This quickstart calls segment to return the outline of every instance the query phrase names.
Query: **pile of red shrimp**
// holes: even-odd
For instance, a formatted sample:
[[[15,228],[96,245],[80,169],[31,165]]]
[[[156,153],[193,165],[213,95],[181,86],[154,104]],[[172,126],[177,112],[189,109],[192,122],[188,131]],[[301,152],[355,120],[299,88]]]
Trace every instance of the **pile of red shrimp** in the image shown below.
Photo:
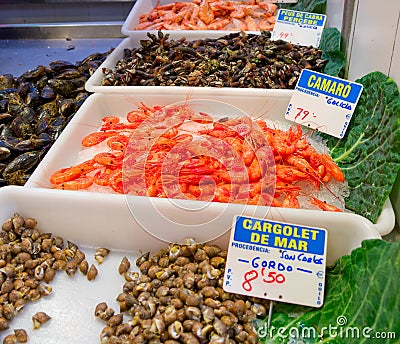
[[[142,103],[138,108],[128,113],[125,118],[114,116],[104,117],[99,131],[91,133],[82,139],[82,146],[86,149],[98,149],[93,157],[75,166],[60,169],[51,175],[50,180],[54,188],[72,190],[89,189],[94,185],[118,193],[153,197],[202,200],[206,201],[297,208],[302,207],[298,198],[305,197],[309,204],[328,211],[342,211],[339,208],[314,196],[314,191],[329,189],[329,182],[344,183],[344,174],[327,153],[320,153],[310,144],[299,125],[283,130],[269,127],[264,120],[254,120],[248,116],[214,119],[210,115],[200,112],[195,112],[189,105],[161,106],[149,107]]]
[[[141,14],[138,25],[133,28],[136,30],[231,30],[250,31],[267,30],[272,31],[276,20],[277,10],[277,6],[269,1],[256,1],[258,0],[244,1],[210,0],[193,0],[190,2],[175,2],[161,6],[157,5],[147,13]]]

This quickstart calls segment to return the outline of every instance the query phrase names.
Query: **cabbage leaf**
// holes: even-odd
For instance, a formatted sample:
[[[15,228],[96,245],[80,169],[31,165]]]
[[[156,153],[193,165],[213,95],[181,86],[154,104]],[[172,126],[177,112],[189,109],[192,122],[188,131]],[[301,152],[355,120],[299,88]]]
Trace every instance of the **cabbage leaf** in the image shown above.
[[[335,76],[339,76],[346,64],[346,60],[344,55],[341,50],[341,34],[339,30],[335,28],[324,28],[321,39],[319,47],[322,51],[322,58],[328,60],[328,61],[324,68],[324,73],[328,75]]]
[[[274,307],[270,330],[266,331],[266,319],[256,321],[255,326],[259,333],[264,336],[259,339],[265,343],[296,343],[295,338],[303,343],[344,343],[348,344],[379,343],[398,343],[400,339],[400,295],[397,291],[400,281],[400,241],[390,242],[377,239],[363,241],[362,246],[352,251],[350,255],[343,256],[336,261],[333,266],[327,268],[324,306],[320,308],[315,308],[283,303],[277,303]],[[376,339],[378,335],[392,338]]]
[[[298,0],[298,2],[294,4],[288,3],[278,4],[278,7],[281,8],[307,12],[314,13],[325,14],[326,12],[327,4],[327,0]]]
[[[365,217],[375,224],[393,187],[400,167],[400,99],[398,87],[392,79],[380,72],[372,72],[355,81],[363,84],[364,88],[345,135],[341,140],[328,135],[321,134],[326,140],[331,156],[343,171],[349,186],[350,195],[345,198],[345,205],[347,209]]]

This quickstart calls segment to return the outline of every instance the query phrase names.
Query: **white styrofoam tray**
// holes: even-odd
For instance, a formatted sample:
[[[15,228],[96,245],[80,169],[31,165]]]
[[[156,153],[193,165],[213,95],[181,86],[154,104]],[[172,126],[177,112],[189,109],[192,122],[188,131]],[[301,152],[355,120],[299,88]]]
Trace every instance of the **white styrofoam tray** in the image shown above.
[[[140,40],[149,38],[146,31],[141,31],[134,37],[128,37],[123,40],[97,69],[86,82],[85,89],[90,92],[103,93],[146,93],[151,92],[158,95],[163,94],[170,94],[172,89],[174,93],[178,93],[181,95],[204,95],[208,94],[219,95],[254,95],[267,97],[271,94],[275,94],[279,92],[284,96],[292,96],[293,90],[284,89],[278,90],[255,88],[207,87],[167,86],[101,86],[104,77],[103,68],[114,69],[118,61],[124,57],[124,50],[136,48],[140,46]],[[191,31],[183,36],[183,32],[172,31],[168,33],[171,39],[178,39],[185,36],[188,40],[210,37],[203,31]],[[214,37],[219,37],[223,35],[219,32],[217,32],[218,35],[214,34]]]
[[[110,115],[124,116],[141,102],[149,106],[164,105],[185,101],[189,101],[194,105],[198,102],[201,106],[202,111],[210,114],[215,117],[236,116],[246,114],[272,120],[287,121],[282,117],[291,98],[282,95],[279,91],[272,92],[268,98],[264,97],[244,95],[243,96],[205,95],[200,98],[183,96],[172,92],[168,94],[161,94],[157,95],[150,93],[138,95],[128,94],[92,94],[81,107],[30,177],[25,186],[32,188],[52,188],[49,179],[50,175],[58,169],[78,164],[78,153],[82,150],[81,141],[86,135],[99,129],[102,123],[101,119],[105,116]],[[255,214],[260,218],[268,213],[267,207],[257,207],[248,205],[208,203],[199,201],[158,199],[136,196],[130,196],[128,202],[136,220],[144,226],[149,227],[149,218],[146,214],[152,214],[150,224],[154,217],[158,217],[163,226],[157,227],[162,233],[153,234],[161,237],[168,232],[165,228],[179,224],[182,229],[199,224],[196,228],[200,229],[206,239],[214,232],[213,226],[206,226],[210,222],[219,224],[216,228],[224,230],[230,226],[233,215],[238,213]],[[382,235],[389,233],[395,226],[394,212],[388,199],[376,224],[369,223]],[[301,209],[292,209],[295,217],[311,226],[316,225],[313,218],[315,211],[311,212]],[[348,217],[349,223],[359,216],[349,213],[327,215]],[[127,200],[124,195],[114,195],[119,196],[121,207],[126,206]],[[316,216],[321,217],[322,223],[326,213],[318,210]],[[74,193],[81,194],[85,191],[72,191]],[[173,240],[167,234],[167,240]],[[60,190],[61,194],[68,191]],[[103,194],[99,197],[107,197]]]
[[[131,270],[136,270],[135,261],[143,252],[157,252],[162,248],[166,248],[167,243],[153,236],[138,223],[132,213],[124,196],[113,194],[107,195],[96,193],[87,193],[15,186],[7,186],[0,189],[0,218],[1,224],[16,212],[25,217],[32,217],[38,220],[38,228],[43,232],[49,232],[77,244],[85,253],[89,264],[95,263],[99,271],[97,278],[90,282],[78,271],[75,276],[69,277],[61,270],[52,282],[53,293],[25,306],[22,312],[16,315],[9,330],[0,332],[0,337],[12,333],[13,328],[23,328],[27,330],[30,344],[59,344],[82,343],[92,344],[99,343],[99,336],[105,323],[94,317],[94,309],[98,303],[105,302],[118,313],[120,308],[116,298],[122,290],[124,279],[118,273],[118,266],[123,256],[127,256],[131,263]],[[293,209],[284,209],[272,208],[265,214],[261,208],[256,211],[256,216],[299,224],[327,228],[328,232],[327,257],[327,265],[331,264],[338,258],[349,253],[360,245],[363,240],[381,238],[373,225],[361,216],[342,213],[324,213],[320,211],[306,211],[300,212]],[[200,241],[205,238],[202,228],[177,226],[154,215],[154,211],[148,208],[142,197],[136,201],[136,211],[144,213],[154,227],[162,227],[169,235],[171,241],[179,241],[184,237],[192,237]],[[232,215],[240,212],[232,208],[232,212],[227,212],[206,227],[210,227],[217,232],[232,221]],[[33,330],[31,316],[39,311],[45,311],[52,319],[37,330]],[[99,247],[110,248],[111,252],[100,267],[94,260],[94,250]],[[230,234],[229,230],[211,242],[227,249]],[[158,206],[173,212],[180,216],[185,216],[184,212],[170,208],[168,204],[157,199]],[[187,218],[188,224],[197,222],[202,216],[198,211]]]
[[[123,24],[121,31],[125,35],[131,37],[137,37],[138,33],[144,30],[135,30],[134,28],[139,24],[139,20],[141,15],[150,11],[156,6],[159,1],[158,6],[166,5],[176,2],[173,0],[137,0],[133,6],[131,10]],[[207,37],[212,37],[216,35],[220,36],[231,33],[236,30],[179,30],[182,35],[192,35],[195,37],[199,35],[207,35]],[[181,0],[178,2],[192,2],[192,0]],[[158,30],[147,30],[151,32],[155,32]]]

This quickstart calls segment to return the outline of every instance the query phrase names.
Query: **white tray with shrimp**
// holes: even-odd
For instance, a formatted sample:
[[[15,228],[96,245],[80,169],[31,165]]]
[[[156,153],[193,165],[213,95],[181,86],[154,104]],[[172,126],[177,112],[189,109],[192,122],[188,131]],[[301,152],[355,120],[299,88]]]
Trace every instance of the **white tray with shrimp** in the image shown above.
[[[85,84],[85,89],[90,92],[101,93],[124,93],[147,94],[173,94],[200,96],[203,95],[219,95],[223,96],[238,95],[244,95],[266,97],[273,95],[279,94],[283,97],[290,97],[293,93],[293,89],[274,89],[252,88],[218,87],[201,87],[179,86],[103,86],[102,83],[105,76],[103,72],[103,68],[114,69],[119,61],[124,58],[124,51],[127,49],[131,50],[140,46],[140,40],[148,40],[147,31],[138,31],[136,35],[123,39],[122,41],[90,77]],[[184,37],[190,40],[212,37],[217,38],[224,34],[220,32],[215,32],[212,36],[203,31],[189,31],[188,33],[175,31],[163,32],[169,34],[171,39],[175,40]]]
[[[246,4],[246,10],[251,6],[255,7],[253,17],[248,9],[248,13],[247,26],[245,21],[246,15],[239,4],[244,2],[237,0],[231,1],[225,5],[225,11],[219,11],[215,7],[216,15],[214,17],[214,10],[208,6],[204,14],[199,16],[199,1],[185,0],[177,2],[172,0],[137,0],[131,10],[123,24],[121,31],[125,36],[134,37],[141,31],[157,31],[158,29],[167,30],[179,30],[184,35],[192,34],[200,30],[210,38],[217,32],[219,36],[235,31],[245,31],[252,32],[261,30],[268,30],[272,31],[277,9],[277,5],[267,2],[263,3],[263,8],[258,5],[250,5]],[[141,16],[149,13],[151,10],[152,15],[146,20],[141,21]],[[174,4],[178,7],[171,13],[171,8]],[[224,17],[219,17],[217,13],[225,13]],[[183,8],[179,8],[179,3],[183,5]],[[184,4],[190,4],[188,7]]]
[[[93,94],[85,102],[35,170],[25,186],[29,188],[53,188],[50,178],[55,171],[72,166],[92,158],[98,152],[91,147],[84,150],[81,143],[83,138],[92,133],[98,131],[102,124],[102,118],[110,115],[123,117],[130,111],[134,110],[142,103],[148,106],[163,106],[178,103],[188,103],[215,118],[249,115],[270,122],[274,125],[291,126],[290,122],[286,121],[282,116],[290,99],[282,96],[279,91],[267,98],[247,95],[239,96],[211,95],[186,97],[179,94],[162,94],[155,96],[151,94],[138,95],[118,94]],[[184,199],[176,200],[139,196],[112,195],[120,200],[121,207],[129,206],[132,211],[137,211],[136,215],[138,223],[146,225],[154,219],[158,217],[163,226],[155,226],[167,234],[166,240],[170,240],[168,226],[186,228],[197,228],[205,235],[216,230],[206,224],[217,219],[219,227],[229,228],[234,214],[254,214],[261,218],[269,213],[269,208],[265,206],[211,202]],[[335,216],[347,218],[349,222],[349,229],[348,236],[351,237],[351,223],[358,220],[360,216],[348,212],[338,213],[325,212],[318,210],[305,209],[302,205],[301,209],[289,209],[277,208],[277,213],[281,210],[287,211],[301,222],[317,226],[317,222],[322,224],[325,216]],[[389,233],[394,227],[394,214],[390,201],[387,201],[377,223],[373,224],[363,218],[362,222],[368,223],[382,235]],[[89,189],[82,191],[51,190],[55,192],[81,194],[93,193],[107,199],[114,191],[110,187],[98,188],[93,184]],[[339,198],[342,189],[330,187],[317,196],[337,206],[343,203]],[[195,227],[195,222],[201,218],[201,224]],[[316,196],[312,191],[305,196]],[[157,206],[161,204],[162,210]],[[315,222],[316,217],[321,218]]]
[[[52,294],[26,304],[22,312],[17,313],[10,323],[10,329],[0,332],[0,337],[13,333],[13,329],[26,329],[31,344],[43,343],[52,344],[86,343],[91,344],[99,343],[100,334],[106,323],[94,317],[94,308],[101,302],[105,302],[118,313],[119,305],[115,298],[122,292],[124,278],[118,272],[118,267],[124,255],[131,261],[131,270],[136,270],[135,261],[144,252],[156,252],[167,247],[167,242],[152,235],[151,228],[162,227],[169,235],[170,240],[177,242],[188,235],[199,241],[210,241],[225,249],[229,240],[229,227],[232,220],[231,216],[243,210],[231,208],[209,222],[205,229],[191,226],[208,220],[200,211],[190,215],[160,199],[155,200],[160,208],[166,210],[182,222],[185,221],[188,226],[184,228],[157,216],[142,197],[135,201],[136,211],[146,214],[149,222],[145,224],[138,222],[134,215],[130,210],[124,196],[111,194],[106,197],[102,194],[63,191],[15,186],[7,186],[0,189],[0,220],[2,224],[16,213],[25,218],[35,218],[38,222],[37,228],[43,233],[51,233],[76,244],[84,252],[89,263],[97,266],[98,276],[90,282],[79,271],[71,278],[63,271],[58,272],[54,280],[50,282],[53,290]],[[319,211],[307,211],[301,212],[290,209],[271,209],[265,215],[261,210],[255,215],[306,225],[311,224],[328,229],[327,259],[328,266],[343,255],[349,254],[353,249],[360,246],[362,241],[368,239],[379,239],[380,235],[372,224],[360,216],[342,213],[323,213]],[[52,319],[34,331],[31,316],[39,311],[45,312]],[[101,266],[94,259],[94,252],[97,247],[104,247],[112,250]],[[216,205],[215,209],[220,209],[221,205]]]

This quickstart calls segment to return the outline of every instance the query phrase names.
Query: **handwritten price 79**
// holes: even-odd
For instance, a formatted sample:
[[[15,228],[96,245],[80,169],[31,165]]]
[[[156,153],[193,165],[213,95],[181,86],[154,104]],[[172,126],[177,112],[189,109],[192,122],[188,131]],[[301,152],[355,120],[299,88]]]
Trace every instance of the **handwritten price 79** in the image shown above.
[[[303,116],[299,119],[304,120],[309,114],[310,116],[310,112],[307,110],[302,109],[304,108],[297,107],[298,112],[294,118],[294,120],[297,120],[302,114]]]

